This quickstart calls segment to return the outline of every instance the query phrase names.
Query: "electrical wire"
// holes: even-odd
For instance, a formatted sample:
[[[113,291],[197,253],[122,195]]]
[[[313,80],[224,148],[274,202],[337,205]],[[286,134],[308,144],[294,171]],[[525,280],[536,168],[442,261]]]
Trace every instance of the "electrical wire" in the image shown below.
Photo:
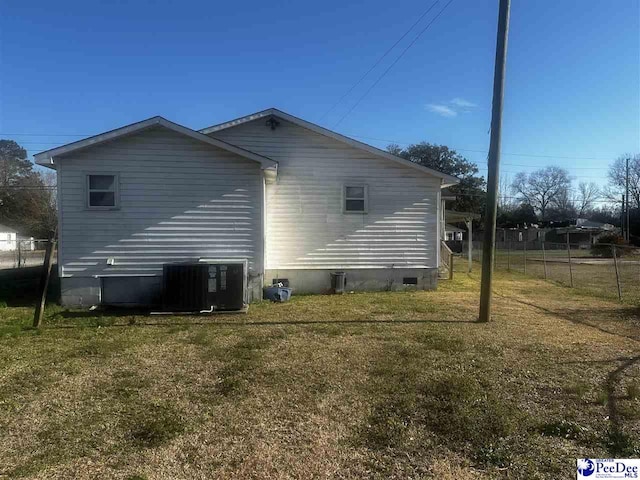
[[[334,124],[332,128],[336,128],[362,101],[398,62],[417,41],[433,24],[451,4],[455,0],[450,0],[438,13],[418,34],[413,40],[387,68],[369,88],[365,92],[349,110]]]
[[[343,94],[338,101],[337,101],[320,117],[319,122],[320,122],[344,100],[382,61],[422,20],[440,1],[436,0],[411,26],[382,56],[378,58],[376,62]]]

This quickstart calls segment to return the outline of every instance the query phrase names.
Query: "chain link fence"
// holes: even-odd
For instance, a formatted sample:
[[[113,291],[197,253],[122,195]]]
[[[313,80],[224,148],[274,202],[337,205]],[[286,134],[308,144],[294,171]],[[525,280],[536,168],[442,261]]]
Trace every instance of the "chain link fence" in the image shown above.
[[[12,242],[7,246],[5,250],[0,251],[0,269],[12,269],[38,266],[43,264],[47,244],[49,240],[43,239],[21,239]],[[54,262],[56,262],[56,258],[54,255]]]
[[[589,245],[570,243],[533,242],[497,242],[493,265],[496,270],[517,272],[589,291],[599,296],[640,302],[640,248],[620,245],[603,245],[600,249],[604,255],[595,255]],[[473,260],[482,261],[482,242],[473,242]],[[465,241],[463,252],[466,252],[467,245]]]

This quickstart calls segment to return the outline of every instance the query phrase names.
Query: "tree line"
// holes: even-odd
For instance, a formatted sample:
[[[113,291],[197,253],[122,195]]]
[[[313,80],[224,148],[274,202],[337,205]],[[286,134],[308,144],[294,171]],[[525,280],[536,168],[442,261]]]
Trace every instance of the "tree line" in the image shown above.
[[[0,143],[0,224],[13,228],[25,237],[47,238],[55,233],[57,222],[56,187],[56,176],[54,172],[44,172],[34,169],[34,165],[27,157],[27,151],[13,140],[3,139]]]
[[[621,156],[609,166],[607,176],[608,184],[602,188],[594,182],[579,182],[576,187],[568,170],[555,166],[548,166],[532,172],[520,172],[512,179],[502,175],[499,191],[498,226],[511,226],[549,222],[565,222],[585,218],[595,221],[620,225],[622,209],[621,199],[626,186],[626,159],[629,158],[629,205],[631,213],[631,233],[640,237],[640,154]],[[403,147],[393,144],[386,147],[389,152],[419,164],[460,178],[460,184],[447,189],[457,199],[447,207],[457,211],[466,211],[483,215],[485,207],[486,181],[479,173],[478,167],[456,151],[445,146],[424,142]]]

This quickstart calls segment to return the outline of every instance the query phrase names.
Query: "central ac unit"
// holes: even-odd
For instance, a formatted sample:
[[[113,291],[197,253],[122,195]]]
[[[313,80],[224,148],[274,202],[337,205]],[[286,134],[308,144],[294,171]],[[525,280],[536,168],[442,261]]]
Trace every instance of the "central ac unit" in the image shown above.
[[[182,312],[204,312],[241,310],[247,302],[247,261],[224,261],[204,260],[199,262],[165,264],[163,270],[163,306],[165,311]]]

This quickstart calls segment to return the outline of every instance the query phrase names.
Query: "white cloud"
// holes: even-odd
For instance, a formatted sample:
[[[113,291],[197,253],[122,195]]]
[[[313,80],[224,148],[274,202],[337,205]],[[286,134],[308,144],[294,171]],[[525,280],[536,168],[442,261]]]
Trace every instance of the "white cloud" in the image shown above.
[[[457,112],[453,109],[445,105],[441,104],[428,104],[427,107],[430,111],[435,113],[444,117],[451,118],[457,116]]]
[[[458,107],[463,108],[474,108],[478,105],[474,103],[469,101],[458,97],[453,99],[450,103]]]

